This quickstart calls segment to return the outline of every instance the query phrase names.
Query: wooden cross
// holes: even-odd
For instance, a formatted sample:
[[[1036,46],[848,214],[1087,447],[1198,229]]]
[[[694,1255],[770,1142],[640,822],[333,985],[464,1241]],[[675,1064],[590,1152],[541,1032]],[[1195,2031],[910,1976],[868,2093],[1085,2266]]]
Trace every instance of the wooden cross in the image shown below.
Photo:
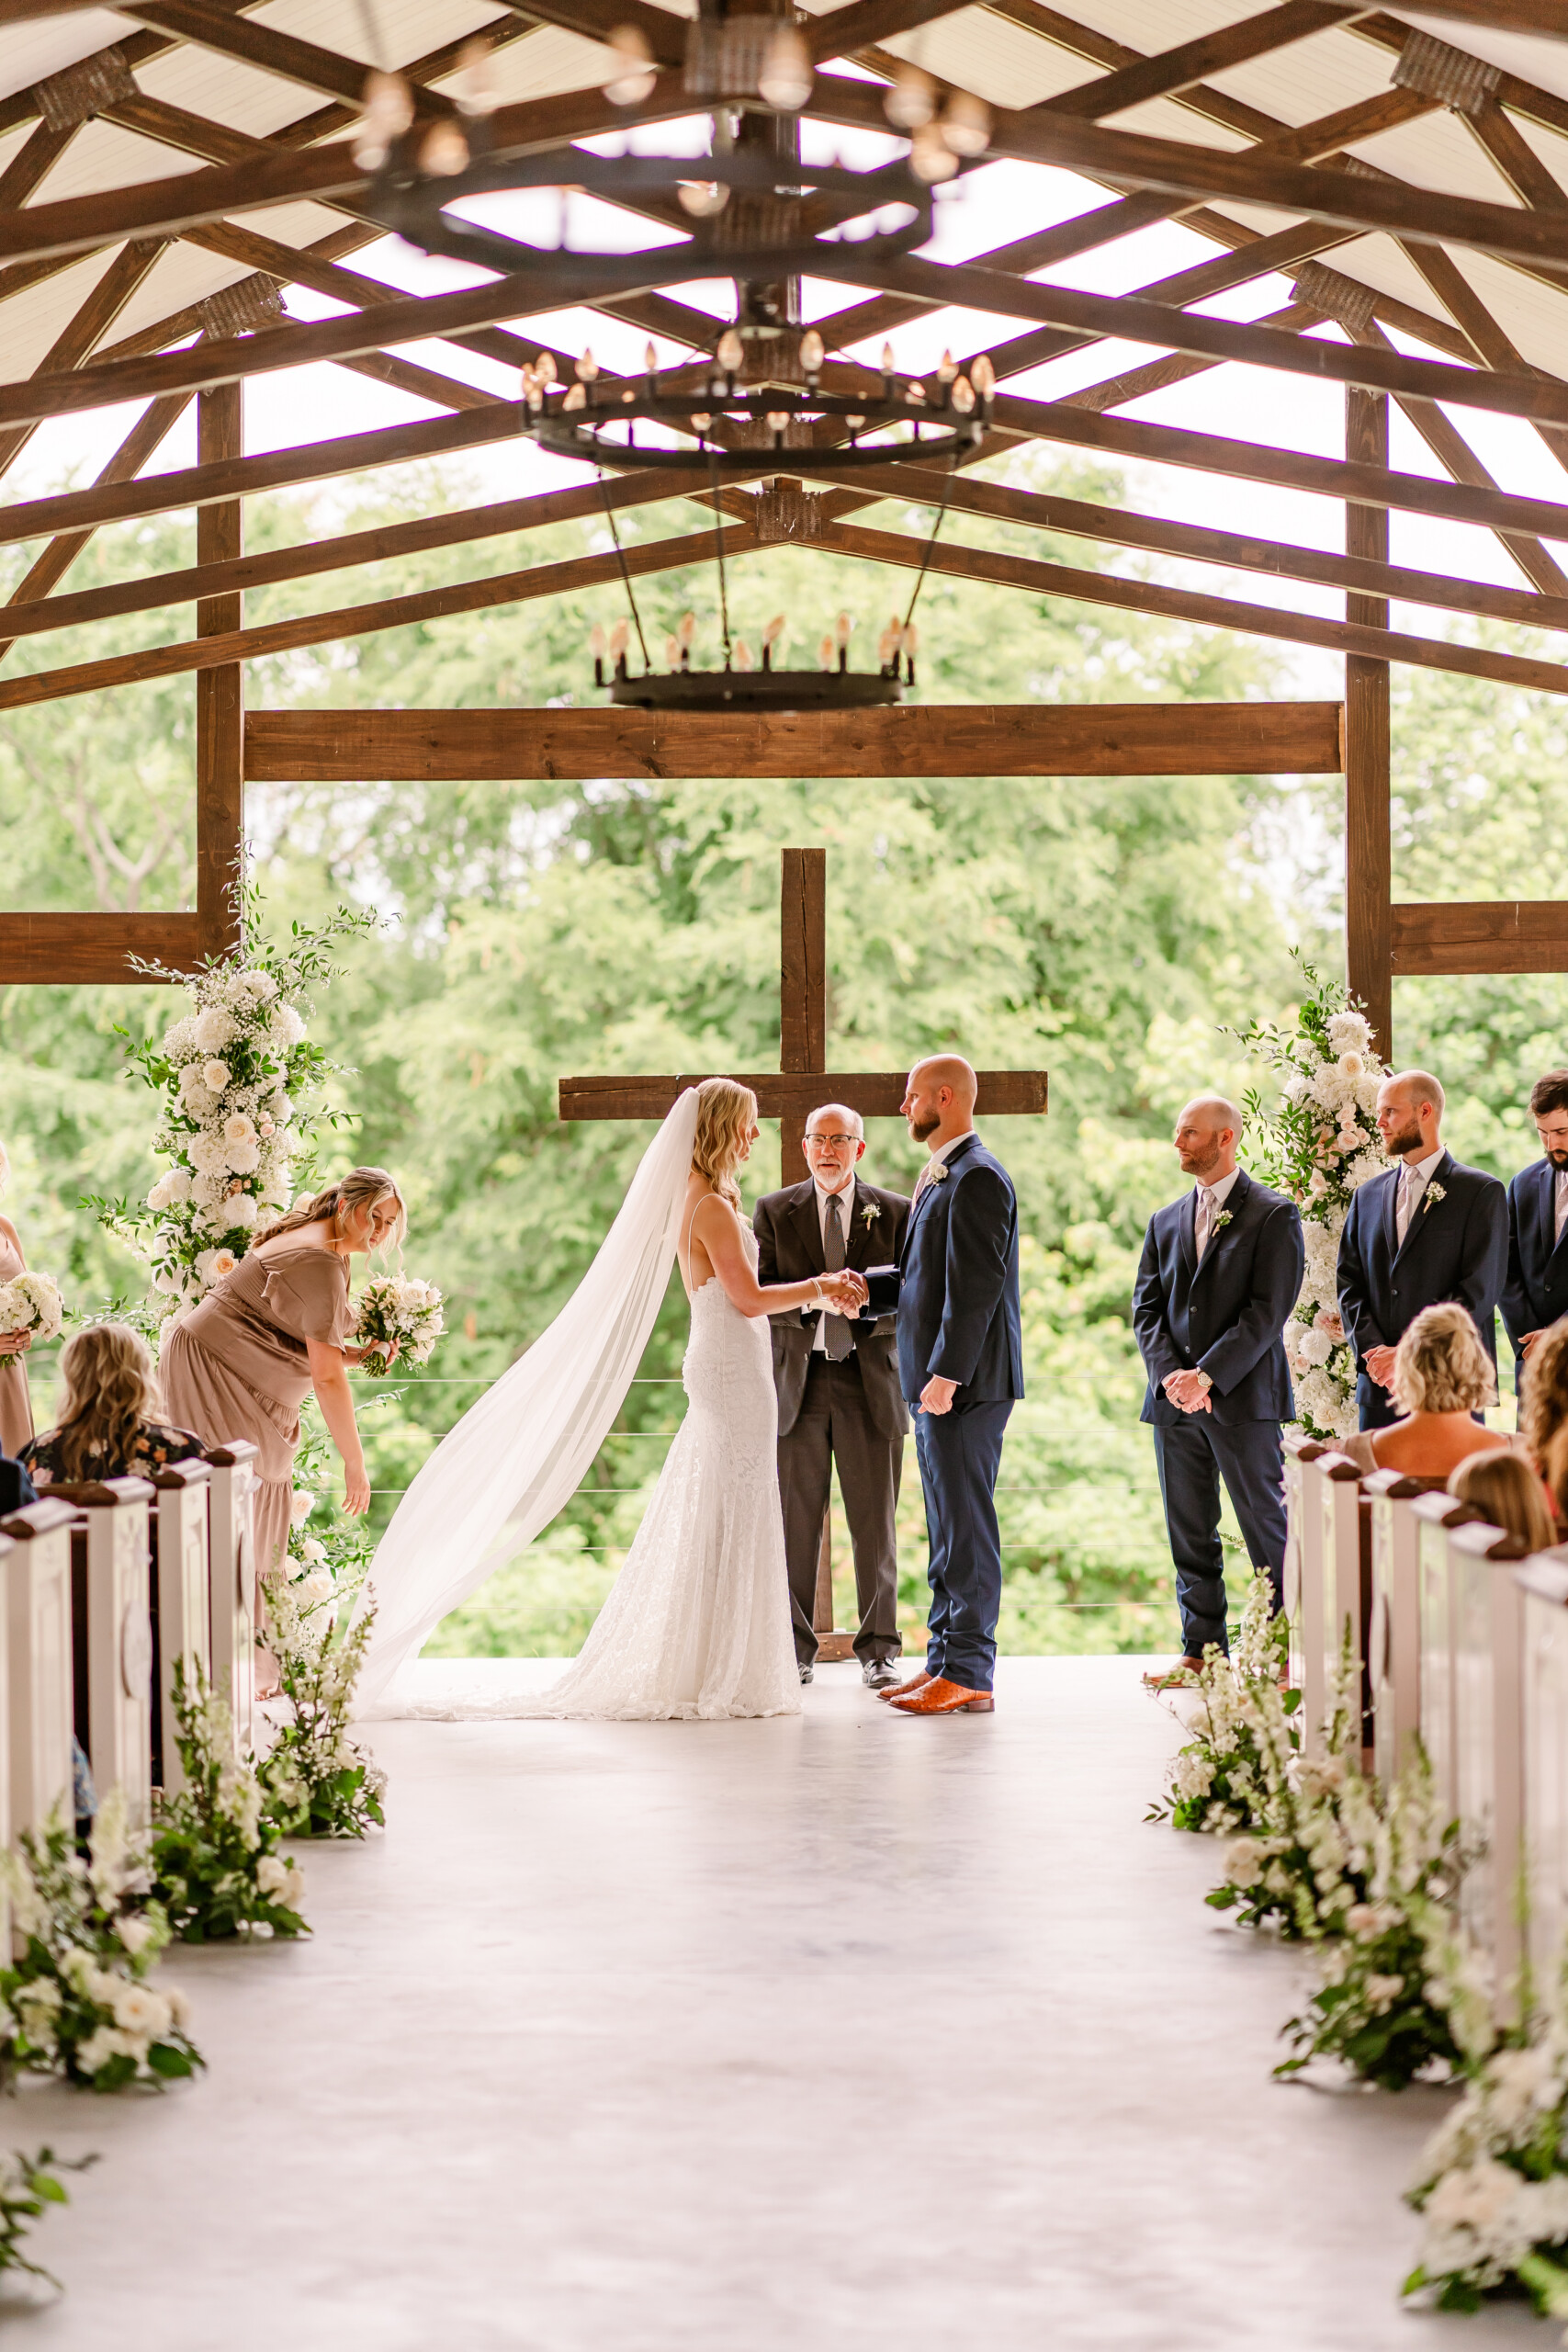
[[[807,1171],[803,1145],[806,1120],[813,1110],[829,1102],[842,1103],[865,1118],[898,1116],[908,1071],[845,1073],[826,1069],[827,973],[825,902],[826,851],[820,848],[784,849],[782,854],[780,991],[781,1043],[779,1071],[562,1078],[558,1088],[561,1120],[663,1119],[682,1090],[711,1075],[731,1075],[755,1091],[760,1115],[782,1120],[782,1181],[786,1186],[804,1181]],[[1047,1109],[1047,1073],[1043,1070],[979,1071],[978,1116],[1043,1115]],[[825,1517],[812,1615],[822,1659],[852,1656],[852,1634],[833,1628],[829,1521]]]

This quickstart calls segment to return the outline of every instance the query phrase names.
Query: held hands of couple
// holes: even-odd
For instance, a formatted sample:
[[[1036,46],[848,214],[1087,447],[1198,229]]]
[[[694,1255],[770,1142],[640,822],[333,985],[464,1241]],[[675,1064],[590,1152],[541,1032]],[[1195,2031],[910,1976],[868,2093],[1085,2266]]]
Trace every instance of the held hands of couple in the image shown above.
[[[818,1298],[812,1302],[836,1314],[855,1317],[869,1299],[869,1288],[863,1275],[846,1267],[817,1278],[818,1286]]]

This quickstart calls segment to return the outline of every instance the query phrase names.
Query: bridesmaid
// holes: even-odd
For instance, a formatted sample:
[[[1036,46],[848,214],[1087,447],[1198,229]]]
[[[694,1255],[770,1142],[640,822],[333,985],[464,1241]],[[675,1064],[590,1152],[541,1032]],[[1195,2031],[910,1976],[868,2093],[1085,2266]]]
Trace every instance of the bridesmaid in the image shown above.
[[[27,1370],[23,1359],[31,1343],[31,1332],[0,1334],[0,1455],[17,1457],[34,1434]],[[17,1228],[8,1219],[0,1215],[0,1283],[8,1283],[27,1269]],[[0,1193],[8,1180],[9,1165],[4,1148],[0,1145]]]
[[[168,1331],[162,1356],[163,1385],[170,1418],[212,1445],[244,1438],[259,1446],[255,1534],[258,1574],[269,1572],[287,1544],[292,1505],[292,1466],[299,1438],[299,1408],[312,1388],[344,1464],[346,1513],[363,1514],[371,1498],[345,1370],[372,1351],[349,1346],[349,1258],[402,1238],[406,1215],[393,1178],[378,1168],[355,1168],[303,1205],[261,1231],[238,1266]]]

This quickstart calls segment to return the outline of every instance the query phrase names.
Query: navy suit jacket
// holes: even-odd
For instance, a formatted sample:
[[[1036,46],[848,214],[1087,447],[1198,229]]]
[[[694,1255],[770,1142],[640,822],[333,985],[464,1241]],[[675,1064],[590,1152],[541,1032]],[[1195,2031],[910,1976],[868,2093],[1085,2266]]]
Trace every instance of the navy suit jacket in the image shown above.
[[[912,1407],[932,1374],[957,1383],[955,1404],[1000,1401],[1023,1396],[1017,1202],[1006,1169],[971,1131],[947,1155],[945,1178],[928,1184],[909,1214],[899,1260],[902,1277],[897,1320],[898,1363],[904,1396]]]
[[[37,1500],[37,1493],[28,1473],[19,1462],[0,1453],[0,1516],[4,1516]]]
[[[1568,1312],[1568,1225],[1561,1247],[1554,1239],[1554,1181],[1556,1170],[1544,1157],[1517,1174],[1508,1189],[1508,1271],[1500,1303],[1504,1322],[1517,1357],[1520,1352],[1524,1334],[1543,1329]]]
[[[1170,1372],[1201,1369],[1211,1377],[1210,1412],[1223,1427],[1258,1420],[1279,1422],[1293,1418],[1293,1396],[1282,1333],[1301,1290],[1305,1259],[1301,1220],[1296,1205],[1241,1170],[1224,1204],[1228,1221],[1213,1233],[1200,1262],[1195,1245],[1196,1189],[1156,1213],[1149,1222],[1134,1295],[1133,1326],[1149,1378],[1141,1420],[1172,1426],[1189,1418],[1165,1396],[1162,1384]]]
[[[1433,1171],[1401,1248],[1396,1238],[1397,1166],[1359,1188],[1351,1199],[1337,1260],[1337,1290],[1346,1335],[1355,1349],[1358,1372],[1364,1372],[1369,1349],[1396,1344],[1418,1313],[1430,1305],[1452,1300],[1469,1309],[1487,1352],[1495,1360],[1495,1313],[1508,1265],[1508,1212],[1506,1190],[1497,1179],[1458,1162],[1445,1150]],[[1433,1199],[1432,1185],[1440,1186],[1444,1198]]]

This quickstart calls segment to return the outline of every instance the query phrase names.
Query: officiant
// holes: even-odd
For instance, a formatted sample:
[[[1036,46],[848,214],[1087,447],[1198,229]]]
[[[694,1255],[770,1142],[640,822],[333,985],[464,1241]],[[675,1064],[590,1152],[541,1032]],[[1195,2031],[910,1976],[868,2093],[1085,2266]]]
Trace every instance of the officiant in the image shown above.
[[[812,1679],[818,1647],[813,1614],[821,1534],[835,1463],[849,1524],[861,1621],[853,1646],[868,1688],[882,1690],[897,1680],[896,1511],[908,1417],[900,1390],[892,1315],[867,1323],[824,1312],[792,1311],[771,1317],[773,1368],[778,1401],[778,1468],[796,1654],[803,1683]],[[754,1213],[761,1284],[794,1282],[844,1266],[862,1272],[897,1261],[909,1209],[908,1197],[864,1183],[855,1172],[866,1148],[861,1114],[831,1102],[812,1110],[805,1127],[807,1182],[762,1197]]]

